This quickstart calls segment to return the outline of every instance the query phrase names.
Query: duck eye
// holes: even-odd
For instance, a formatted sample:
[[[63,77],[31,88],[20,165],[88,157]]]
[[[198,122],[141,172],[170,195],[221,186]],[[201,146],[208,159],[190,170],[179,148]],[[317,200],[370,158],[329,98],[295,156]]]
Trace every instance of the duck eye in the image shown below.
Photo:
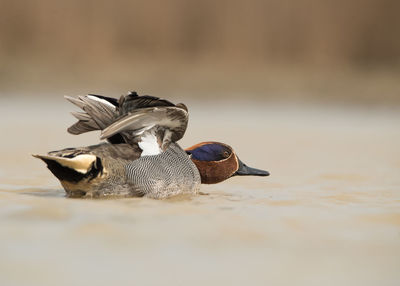
[[[223,154],[223,156],[224,158],[228,158],[229,156],[229,152],[228,151],[224,151]]]

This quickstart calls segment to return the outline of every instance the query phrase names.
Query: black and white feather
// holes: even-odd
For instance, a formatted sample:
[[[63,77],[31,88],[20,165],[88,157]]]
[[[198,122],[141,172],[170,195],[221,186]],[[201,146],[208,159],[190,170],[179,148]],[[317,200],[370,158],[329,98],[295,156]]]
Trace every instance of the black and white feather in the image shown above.
[[[85,112],[74,112],[72,113],[79,121],[67,129],[70,134],[79,134],[95,130],[101,130],[101,139],[106,139],[111,143],[127,143],[133,145],[138,145],[142,151],[142,155],[154,155],[159,154],[167,149],[171,142],[175,142],[181,139],[186,131],[188,120],[188,111],[184,104],[174,104],[166,100],[151,96],[139,96],[136,92],[132,92],[127,95],[123,96],[118,100],[113,98],[96,95],[79,96],[79,98],[65,97],[71,102],[81,108]]]
[[[178,144],[172,143],[166,151],[157,156],[143,156],[133,161],[126,166],[126,175],[127,181],[130,187],[135,193],[143,195],[147,197],[160,199],[179,194],[186,193],[196,193],[199,191],[201,180],[199,172],[197,168],[183,149]]]

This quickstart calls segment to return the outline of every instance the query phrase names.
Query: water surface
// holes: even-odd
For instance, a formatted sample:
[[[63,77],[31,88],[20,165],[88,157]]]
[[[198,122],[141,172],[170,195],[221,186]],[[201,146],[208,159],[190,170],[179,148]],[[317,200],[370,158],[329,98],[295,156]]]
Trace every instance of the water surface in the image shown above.
[[[42,162],[31,157],[30,153],[41,153],[66,147],[94,144],[98,141],[98,134],[75,136],[67,134],[65,130],[74,120],[67,112],[75,109],[61,98],[34,100],[25,98],[1,99],[0,111],[2,115],[0,161],[0,285],[122,285],[275,285],[397,285],[400,280],[400,112],[393,110],[371,110],[352,107],[278,104],[216,103],[212,107],[189,101],[190,123],[181,145],[186,147],[201,141],[215,140],[231,144],[246,164],[272,172],[270,177],[237,177],[217,185],[202,186],[203,195],[192,197],[179,197],[163,201],[139,198],[112,200],[86,200],[65,198],[61,187]]]

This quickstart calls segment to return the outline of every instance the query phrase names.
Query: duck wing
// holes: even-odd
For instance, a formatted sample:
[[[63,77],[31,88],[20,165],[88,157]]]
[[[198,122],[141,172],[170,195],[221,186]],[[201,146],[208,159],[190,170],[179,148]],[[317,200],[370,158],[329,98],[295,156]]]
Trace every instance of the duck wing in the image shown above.
[[[118,102],[119,110],[119,115],[122,116],[127,114],[135,110],[143,108],[155,107],[166,106],[174,106],[176,105],[167,100],[152,96],[148,95],[144,95],[140,96],[135,92],[131,92],[127,95],[121,96]]]
[[[174,104],[169,101],[148,95],[140,96],[135,92],[132,92],[127,95],[121,96],[119,100],[113,98],[90,94],[86,96],[80,96],[77,98],[65,97],[71,102],[81,108],[85,112],[74,112],[72,113],[79,121],[67,129],[69,133],[78,134],[95,130],[102,130],[101,139],[106,139],[112,143],[127,143],[133,145],[139,145],[142,150],[144,155],[153,155],[158,154],[167,149],[171,142],[175,142],[181,139],[186,131],[188,120],[188,113],[185,104]]]
[[[72,115],[78,119],[78,122],[77,122],[68,128],[68,132],[75,135],[95,130],[101,130],[112,124],[115,119],[118,115],[118,107],[116,99],[108,98],[109,100],[102,96],[89,94],[91,95],[80,96],[76,98],[65,96],[66,99],[77,106],[81,108],[84,112],[72,112]]]
[[[117,134],[129,135],[132,139],[136,137],[148,137],[149,135],[157,137],[161,141],[159,145],[162,150],[165,150],[171,142],[175,142],[181,139],[186,131],[188,120],[188,114],[187,110],[183,104],[175,106],[167,106],[143,108],[135,110],[121,117],[101,132],[101,139],[106,139]]]

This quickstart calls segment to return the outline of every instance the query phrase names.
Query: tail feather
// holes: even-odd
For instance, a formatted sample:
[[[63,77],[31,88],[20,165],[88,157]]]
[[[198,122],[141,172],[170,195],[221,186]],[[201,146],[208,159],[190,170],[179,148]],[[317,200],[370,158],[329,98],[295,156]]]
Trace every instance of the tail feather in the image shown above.
[[[49,155],[44,155],[32,154],[33,157],[40,159],[47,163],[50,162],[55,162],[64,167],[67,168],[74,170],[77,172],[84,174],[88,172],[91,167],[96,161],[97,157],[95,155],[89,154],[81,154],[75,157],[71,158],[62,157]]]
[[[39,155],[33,154],[32,156],[36,158],[40,159],[45,162],[48,168],[61,182],[65,181],[73,183],[78,183],[85,179],[89,179],[94,178],[103,171],[103,167],[101,161],[101,159],[91,154],[80,154],[75,157],[71,158],[62,157],[50,155]]]

